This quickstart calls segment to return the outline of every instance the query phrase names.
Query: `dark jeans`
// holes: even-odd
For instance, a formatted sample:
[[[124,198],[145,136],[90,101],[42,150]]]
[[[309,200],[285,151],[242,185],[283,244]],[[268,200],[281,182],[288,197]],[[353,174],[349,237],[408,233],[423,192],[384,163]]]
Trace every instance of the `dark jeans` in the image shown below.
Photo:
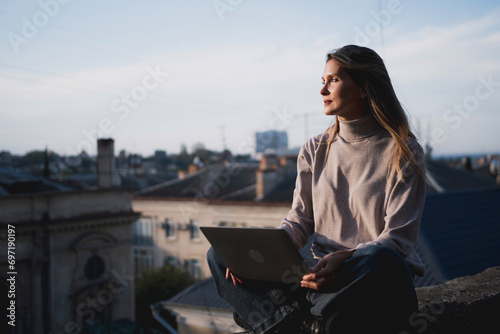
[[[263,333],[278,323],[296,309],[325,320],[332,319],[336,332],[360,333],[366,331],[372,332],[397,333],[403,329],[411,313],[417,310],[417,300],[412,276],[406,264],[401,256],[389,248],[377,246],[370,246],[357,251],[341,265],[332,284],[328,289],[319,291],[300,288],[301,272],[294,268],[282,283],[245,280],[243,284],[233,285],[232,281],[225,278],[226,268],[212,247],[206,255],[219,294],[247,324],[259,333]]]

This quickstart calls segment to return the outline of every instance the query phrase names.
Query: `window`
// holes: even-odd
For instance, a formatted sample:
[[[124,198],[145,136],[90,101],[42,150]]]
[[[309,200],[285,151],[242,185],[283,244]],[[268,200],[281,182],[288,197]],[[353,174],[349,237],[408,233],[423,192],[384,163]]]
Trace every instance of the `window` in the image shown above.
[[[167,264],[171,266],[172,267],[176,268],[178,263],[177,258],[176,258],[172,256],[167,256],[164,261],[164,264]]]
[[[165,219],[165,222],[162,227],[164,228],[166,238],[172,239],[175,238],[175,225],[171,220],[167,219]]]
[[[224,221],[222,221],[218,223],[218,226],[222,227],[226,227],[228,226],[233,227],[240,226],[245,227],[246,225],[246,223],[230,222]]]
[[[139,276],[141,276],[145,271],[152,270],[153,268],[153,251],[151,250],[138,249],[134,249],[134,255],[135,273]]]
[[[90,280],[95,280],[102,276],[103,272],[104,274],[105,267],[103,259],[100,257],[95,255],[91,257],[90,257],[87,261],[84,268],[84,273],[86,277]]]
[[[189,224],[190,234],[190,239],[193,240],[199,240],[200,238],[200,236],[199,223],[193,220],[191,220]]]
[[[133,234],[134,245],[138,245],[151,246],[153,245],[153,222],[151,218],[147,217],[143,217],[133,223],[133,230],[134,236]]]
[[[196,259],[192,259],[189,261],[189,265],[188,270],[191,276],[196,279],[200,279],[201,277],[201,267],[200,260]]]

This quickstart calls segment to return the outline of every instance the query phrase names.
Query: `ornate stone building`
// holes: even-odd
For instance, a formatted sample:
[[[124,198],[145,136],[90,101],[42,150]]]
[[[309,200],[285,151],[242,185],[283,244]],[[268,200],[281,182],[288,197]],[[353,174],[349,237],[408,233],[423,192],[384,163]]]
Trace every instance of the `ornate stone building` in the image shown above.
[[[53,180],[20,173],[8,168],[0,167],[0,271],[2,302],[0,314],[6,327],[1,333],[54,333],[79,333],[85,325],[108,322],[125,318],[134,320],[134,272],[132,251],[133,223],[140,215],[132,210],[132,196],[129,192],[117,189],[119,184],[114,167],[113,139],[100,139],[98,143],[98,187],[83,189]]]
[[[15,327],[10,328],[13,333],[77,333],[84,325],[99,322],[107,322],[123,318],[134,319],[134,284],[132,250],[132,222],[140,215],[131,210],[131,194],[118,190],[95,190],[97,191],[57,192],[17,196],[0,197],[0,230],[2,234],[0,270],[3,289],[12,289],[4,284],[9,277],[15,277],[15,297],[10,299],[15,301]],[[15,262],[12,268],[7,261],[8,246],[7,237],[8,227],[15,231],[14,237],[8,236],[14,241]],[[7,295],[5,290],[1,296]]]

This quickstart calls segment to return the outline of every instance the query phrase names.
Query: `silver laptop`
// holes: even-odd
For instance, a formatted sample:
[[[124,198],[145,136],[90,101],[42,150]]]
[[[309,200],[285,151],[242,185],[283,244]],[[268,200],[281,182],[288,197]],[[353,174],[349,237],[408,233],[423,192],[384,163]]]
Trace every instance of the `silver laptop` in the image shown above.
[[[287,232],[283,229],[257,228],[211,227],[199,227],[225,265],[237,276],[246,279],[269,281],[288,283],[300,283],[302,276],[310,271],[303,258],[292,242]]]

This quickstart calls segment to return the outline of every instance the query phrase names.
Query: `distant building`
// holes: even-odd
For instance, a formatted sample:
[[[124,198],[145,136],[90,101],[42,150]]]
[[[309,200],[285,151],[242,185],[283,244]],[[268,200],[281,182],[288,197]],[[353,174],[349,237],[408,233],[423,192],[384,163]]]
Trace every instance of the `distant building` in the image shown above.
[[[122,151],[121,149],[117,158],[117,167],[120,171],[126,169],[128,162],[127,158],[126,151],[122,149]]]
[[[155,150],[154,159],[155,157],[155,162],[159,163],[163,160],[166,159],[167,155],[165,150]]]
[[[128,175],[141,175],[143,174],[142,163],[142,156],[137,154],[129,154],[128,158],[128,162],[127,171]]]
[[[270,130],[266,130],[268,131],[256,132],[255,137],[255,156],[261,155],[265,153],[269,153],[280,154],[284,152],[288,149],[288,140],[287,131]]]
[[[99,167],[101,189],[85,190],[74,186],[75,182],[62,182],[20,173],[8,168],[0,167],[0,250],[4,255],[0,261],[0,277],[3,283],[0,287],[4,302],[11,303],[5,297],[13,288],[6,284],[8,278],[15,277],[15,306],[15,327],[10,327],[11,333],[77,333],[86,325],[109,322],[124,318],[134,320],[134,276],[132,248],[132,223],[141,216],[132,210],[130,192],[112,188],[111,150],[101,152]],[[15,262],[7,262],[8,247],[14,247]],[[5,323],[10,311],[3,303],[0,312]]]
[[[8,151],[0,151],[0,166],[12,167],[12,157],[10,152]]]

